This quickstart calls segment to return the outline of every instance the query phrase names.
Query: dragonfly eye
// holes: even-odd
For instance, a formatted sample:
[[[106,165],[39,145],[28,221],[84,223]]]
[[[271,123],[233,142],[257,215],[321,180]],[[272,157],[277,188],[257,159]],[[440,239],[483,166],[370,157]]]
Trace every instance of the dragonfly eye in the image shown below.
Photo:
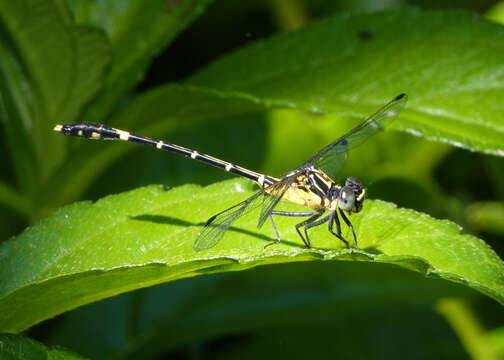
[[[354,207],[355,199],[355,194],[352,188],[348,187],[349,186],[345,186],[340,190],[338,198],[338,207],[342,210],[346,211],[350,211]]]

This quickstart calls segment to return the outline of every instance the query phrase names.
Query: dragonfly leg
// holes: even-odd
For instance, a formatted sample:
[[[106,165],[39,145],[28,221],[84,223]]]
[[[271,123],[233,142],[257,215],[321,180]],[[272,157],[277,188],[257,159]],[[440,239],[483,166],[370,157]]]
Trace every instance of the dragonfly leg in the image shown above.
[[[300,237],[301,237],[307,248],[311,248],[311,243],[308,234],[307,230],[308,226],[316,221],[322,214],[322,212],[318,212],[316,213],[306,220],[302,222],[297,224],[295,227]],[[305,232],[306,238],[302,236],[301,232],[299,230],[300,226],[301,227],[304,226],[305,228]],[[322,219],[323,220],[326,218]]]
[[[280,235],[277,229],[273,219],[272,214],[270,214],[269,217],[273,228],[276,234],[277,240],[269,243],[264,246],[264,249],[272,245],[279,244],[281,241]]]
[[[309,237],[308,233],[308,229],[322,224],[328,221],[329,220],[331,215],[329,215],[319,220],[310,223],[305,226],[305,234],[307,241],[310,245],[310,246],[307,247],[311,247],[311,243]],[[319,217],[321,215],[320,213]]]
[[[280,236],[273,219],[272,215],[286,216],[291,217],[301,217],[318,215],[320,213],[314,212],[294,212],[276,211],[272,211],[269,217],[276,234],[277,238],[277,240],[270,243],[264,246],[264,248],[266,248],[272,245],[280,244],[281,240]]]
[[[339,239],[345,244],[348,249],[350,249],[350,245],[349,244],[341,235],[341,229],[339,220],[338,215],[334,210],[330,215],[331,218],[329,222],[328,228],[330,233],[331,233]],[[333,230],[333,221],[336,225],[336,234]]]
[[[292,217],[304,217],[309,216],[320,215],[320,213],[318,212],[294,212],[276,211],[272,211],[271,215],[276,215]]]
[[[340,214],[342,218],[347,225],[351,230],[354,238],[354,247],[355,249],[359,249],[355,232],[353,226],[349,220],[341,209],[339,209]]]

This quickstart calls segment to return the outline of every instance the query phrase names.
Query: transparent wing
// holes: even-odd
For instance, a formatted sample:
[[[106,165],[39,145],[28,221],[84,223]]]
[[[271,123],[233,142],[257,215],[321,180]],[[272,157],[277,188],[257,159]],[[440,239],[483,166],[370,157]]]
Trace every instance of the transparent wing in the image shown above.
[[[284,178],[278,182],[265,189],[265,194],[263,198],[263,202],[261,212],[259,218],[257,227],[260,229],[278,203],[282,198],[288,189],[295,180],[297,176],[297,174]]]
[[[264,212],[267,219],[269,213],[279,201],[277,195],[281,197],[285,192],[287,187],[286,183],[291,178],[286,178],[264,189],[262,189],[255,194],[244,201],[225,210],[209,219],[199,234],[195,242],[194,247],[195,251],[200,251],[214,247],[223,237],[225,233],[233,223],[241,217],[249,213],[258,207],[262,206],[261,216],[259,221],[262,225],[261,219]]]
[[[347,157],[347,152],[351,149],[361,144],[377,132],[384,129],[387,126],[395,119],[404,107],[408,98],[406,94],[401,94],[381,108],[359,125],[333,143],[325,147],[306,162],[301,167],[313,165],[319,168],[329,176],[334,179],[343,167]]]
[[[349,148],[345,142],[342,142],[338,147],[338,152],[329,153],[319,161],[312,164],[320,169],[332,179],[335,179],[336,177],[342,170],[348,157],[348,152]]]
[[[244,201],[232,207],[225,210],[209,219],[199,234],[195,242],[194,247],[195,251],[200,251],[214,247],[223,237],[225,233],[234,221],[256,208],[262,204],[262,198],[264,194],[264,190],[261,190]]]

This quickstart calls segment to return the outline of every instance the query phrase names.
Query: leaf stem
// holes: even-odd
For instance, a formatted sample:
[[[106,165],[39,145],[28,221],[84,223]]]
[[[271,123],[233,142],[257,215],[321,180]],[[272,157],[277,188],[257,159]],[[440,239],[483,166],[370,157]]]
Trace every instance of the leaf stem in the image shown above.
[[[436,309],[447,321],[455,331],[465,348],[471,357],[476,360],[498,360],[499,358],[482,326],[468,304],[460,298],[445,298],[438,301],[436,305]]]

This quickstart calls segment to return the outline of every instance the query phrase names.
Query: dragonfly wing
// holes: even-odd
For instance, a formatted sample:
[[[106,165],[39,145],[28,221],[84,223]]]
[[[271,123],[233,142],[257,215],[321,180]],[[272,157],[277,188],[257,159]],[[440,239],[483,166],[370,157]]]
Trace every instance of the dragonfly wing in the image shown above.
[[[341,151],[337,153],[329,154],[321,159],[314,165],[321,170],[331,178],[334,179],[342,170],[348,157],[348,148],[345,144],[341,144]]]
[[[295,180],[297,175],[285,177],[281,180],[271,185],[265,189],[265,194],[263,198],[263,202],[261,212],[259,218],[257,227],[261,228],[275,207],[292,184]]]
[[[341,170],[347,157],[346,153],[353,148],[361,144],[377,132],[384,129],[387,126],[395,119],[404,107],[408,99],[406,94],[401,94],[381,108],[359,125],[333,143],[327,146],[316,154],[300,167],[313,165],[319,168],[329,176],[334,179]]]
[[[244,201],[225,210],[209,219],[199,234],[195,242],[194,247],[196,251],[212,248],[220,241],[233,222],[257,208],[262,206],[261,214],[259,220],[259,228],[264,223],[275,206],[295,179],[295,175],[283,179],[258,192]]]
[[[264,195],[264,191],[263,189],[258,192],[244,201],[225,210],[209,219],[199,234],[195,242],[194,247],[195,251],[200,251],[214,247],[223,237],[226,232],[234,221],[248,213],[262,204],[262,199]]]

